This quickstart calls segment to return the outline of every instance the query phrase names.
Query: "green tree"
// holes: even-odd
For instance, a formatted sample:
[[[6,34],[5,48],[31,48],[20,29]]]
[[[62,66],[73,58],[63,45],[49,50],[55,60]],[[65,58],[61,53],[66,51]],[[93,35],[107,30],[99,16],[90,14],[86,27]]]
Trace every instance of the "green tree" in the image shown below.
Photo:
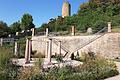
[[[53,32],[51,31],[56,31],[56,26],[55,25],[56,19],[51,18],[49,22],[47,27],[49,28],[49,31]]]
[[[84,3],[80,5],[80,9],[78,10],[88,9],[89,7],[89,2],[85,3]]]
[[[9,29],[6,23],[2,21],[0,21],[0,37],[6,37],[8,34],[9,33]]]
[[[74,15],[63,18],[60,15],[58,18],[54,19],[50,19],[50,22],[44,25],[42,25],[42,29],[46,28],[47,27],[48,27],[50,31],[57,31],[55,32],[60,31],[70,31],[71,27],[70,26],[74,25],[76,27],[77,31],[79,30],[81,32],[86,32],[87,28],[90,27],[92,28],[94,32],[97,32],[103,28],[107,26],[107,22],[112,22],[112,25],[119,26],[120,26],[120,18],[119,20],[120,12],[120,0],[88,0],[88,2],[81,4],[76,15],[75,13]]]
[[[15,33],[21,31],[20,24],[20,22],[14,22],[14,23],[10,25],[11,33]]]
[[[48,24],[47,23],[44,23],[41,25],[42,26],[37,29],[37,33],[39,31],[43,32],[47,29],[45,28],[48,28]]]
[[[20,26],[22,30],[28,30],[35,27],[35,25],[33,23],[33,19],[31,15],[27,13],[28,14],[24,14],[21,19],[21,26]]]
[[[58,16],[55,23],[55,30],[56,32],[59,31],[63,30],[62,27],[64,23],[64,18],[62,16]]]

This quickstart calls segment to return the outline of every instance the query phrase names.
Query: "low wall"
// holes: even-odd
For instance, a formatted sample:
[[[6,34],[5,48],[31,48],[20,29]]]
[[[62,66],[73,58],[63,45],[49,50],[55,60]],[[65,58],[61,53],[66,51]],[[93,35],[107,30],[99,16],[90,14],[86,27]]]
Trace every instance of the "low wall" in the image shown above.
[[[36,36],[32,37],[32,47],[33,51],[36,50],[37,52],[38,53],[45,54],[46,46],[46,42],[50,37],[53,40],[61,41],[61,43],[64,48],[60,49],[62,50],[62,52],[63,55],[67,53],[66,52],[65,50],[69,51],[70,52],[69,55],[70,58],[70,53],[73,53],[71,52],[82,54],[80,53],[86,52],[86,53],[90,51],[95,52],[96,54],[100,53],[100,55],[110,58],[115,58],[120,56],[120,33],[105,33],[107,34],[100,36],[102,35],[98,35],[82,36],[63,36],[49,37],[49,38],[45,36]],[[53,54],[58,53],[58,45],[52,41],[52,54],[55,55]],[[95,38],[98,37],[97,39]],[[93,40],[92,42],[90,41]],[[89,44],[86,44],[87,43]]]
[[[78,50],[79,53],[87,52],[86,53],[90,51],[94,52],[94,53],[98,54],[107,58],[115,58],[120,57],[120,33],[108,33],[103,36],[97,39],[89,44]]]
[[[53,54],[58,53],[58,45],[54,43],[54,41],[58,41],[56,42],[61,41],[61,45],[63,46],[61,50],[62,50],[62,54],[65,54],[67,49],[68,52],[73,52],[75,50],[79,47],[88,42],[92,39],[97,36],[101,36],[99,35],[91,35],[89,36],[63,36],[49,37],[49,38],[45,36],[36,36],[32,37],[32,47],[33,51],[36,50],[38,54],[39,53],[45,54],[46,46],[46,42],[50,37],[52,40],[52,52]]]

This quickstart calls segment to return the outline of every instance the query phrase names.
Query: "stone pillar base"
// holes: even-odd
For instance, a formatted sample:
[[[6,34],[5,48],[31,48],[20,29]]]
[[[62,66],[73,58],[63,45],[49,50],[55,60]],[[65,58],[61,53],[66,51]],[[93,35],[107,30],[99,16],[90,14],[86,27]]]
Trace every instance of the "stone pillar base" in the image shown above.
[[[30,62],[31,61],[27,61],[26,63],[25,61],[25,64],[29,64]]]
[[[53,63],[52,62],[48,62],[48,65],[52,65]]]

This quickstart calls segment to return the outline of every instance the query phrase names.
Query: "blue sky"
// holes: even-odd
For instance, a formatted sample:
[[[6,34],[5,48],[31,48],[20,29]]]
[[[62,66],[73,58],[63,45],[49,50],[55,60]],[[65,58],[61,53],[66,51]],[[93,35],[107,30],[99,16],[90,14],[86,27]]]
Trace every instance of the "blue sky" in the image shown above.
[[[62,5],[64,0],[0,0],[0,20],[4,21],[5,22],[9,25],[16,21],[20,20],[22,16],[24,13],[28,13],[32,15],[34,20],[34,25],[35,23],[36,27],[41,27],[39,26],[43,23],[46,23],[50,20],[48,19],[54,18],[58,16],[61,16]],[[71,5],[72,8],[71,13],[74,14],[78,11],[78,8],[80,4],[85,2],[88,0],[68,0]]]

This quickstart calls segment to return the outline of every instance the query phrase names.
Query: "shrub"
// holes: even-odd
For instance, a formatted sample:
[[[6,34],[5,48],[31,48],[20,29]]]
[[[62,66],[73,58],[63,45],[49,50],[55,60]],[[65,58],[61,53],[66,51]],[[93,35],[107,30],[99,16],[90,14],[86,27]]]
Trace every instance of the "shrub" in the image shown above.
[[[20,73],[19,73],[17,78],[15,79],[18,80],[45,80],[45,76],[44,78],[45,74],[43,73],[42,72],[42,67],[41,69],[42,59],[40,58],[38,59],[36,59],[35,66],[34,67],[30,67],[22,68],[20,69]]]
[[[83,76],[84,78],[85,79],[81,78],[81,79],[84,80],[94,80],[98,79],[96,80],[103,79],[114,76],[118,74],[119,74],[117,70],[116,69],[116,65],[111,61],[105,60],[107,59],[101,58],[100,57],[95,59],[90,59],[84,63],[85,64],[78,66],[80,67],[74,68],[74,72],[80,73],[79,76],[79,77]]]
[[[17,80],[99,80],[114,76],[118,74],[118,71],[116,69],[116,65],[111,61],[107,61],[106,59],[100,58],[99,59],[97,58],[94,60],[92,59],[84,63],[84,64],[77,67],[73,67],[69,66],[63,67],[62,68],[56,67],[50,68],[48,72],[41,72],[43,71],[42,68],[41,68],[37,66],[33,67],[23,68],[21,69],[19,74],[17,78]],[[37,65],[40,65],[41,63],[41,58],[38,62],[40,61],[40,64]]]
[[[25,53],[26,42],[26,38],[21,38],[18,40],[19,48],[19,58],[23,58]]]
[[[56,60],[56,61],[61,62],[63,62],[63,56],[59,55],[57,55],[55,56]]]
[[[17,75],[18,71],[17,67],[12,64],[10,60],[10,59],[12,56],[11,50],[3,47],[0,47],[0,80],[13,80]]]
[[[29,67],[25,68],[21,68],[20,73],[19,73],[17,78],[15,79],[18,80],[45,80],[44,74],[42,74],[40,68],[38,67]]]
[[[9,61],[12,56],[11,50],[10,50],[6,48],[0,47],[0,68],[4,68],[6,65],[7,67],[7,65]]]
[[[42,62],[43,62],[42,58],[39,58],[35,60],[35,66],[40,67],[42,67]]]
[[[48,72],[43,71],[43,69],[41,67],[42,62],[41,58],[37,59],[36,63],[34,64],[37,64],[33,67],[21,68],[20,69],[17,67],[11,64],[10,65],[10,60],[11,56],[10,55],[11,53],[9,49],[4,48],[0,48],[0,80],[99,80],[114,76],[120,73],[117,71],[115,63],[113,61],[107,60],[99,56],[97,56],[93,58],[90,56],[85,54],[84,61],[85,62],[81,65],[76,67],[66,66],[61,68],[59,67],[54,67],[49,69]],[[57,57],[58,61],[62,61],[62,56],[58,55]]]
[[[115,63],[113,61],[107,60],[99,56],[97,56],[94,58],[90,57],[92,56],[87,56],[86,54],[86,57],[84,57],[88,59],[85,59],[84,64],[81,65],[77,67],[72,67],[68,66],[70,67],[66,66],[68,67],[58,68],[57,67],[50,69],[50,70],[46,76],[46,79],[49,80],[99,80],[114,76],[120,73],[117,71]]]
[[[68,76],[72,75],[72,73],[71,68],[73,67],[68,66],[61,68],[55,67],[51,69],[50,70],[46,76],[46,79],[49,80],[65,80],[69,77]]]

